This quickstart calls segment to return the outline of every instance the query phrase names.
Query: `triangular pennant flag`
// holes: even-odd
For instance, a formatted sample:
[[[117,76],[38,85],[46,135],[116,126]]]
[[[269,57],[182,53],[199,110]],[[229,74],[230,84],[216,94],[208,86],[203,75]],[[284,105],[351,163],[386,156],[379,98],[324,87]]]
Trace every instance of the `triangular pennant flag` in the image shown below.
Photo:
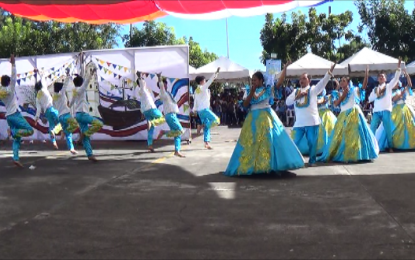
[[[109,75],[112,75],[113,72],[109,70],[108,71]]]
[[[103,67],[102,66],[98,64],[99,69],[102,70]]]
[[[20,85],[21,79],[20,79],[18,80],[17,81],[18,85]]]
[[[47,77],[51,79],[52,78],[52,74],[51,74]]]
[[[170,83],[172,83],[177,79],[174,78],[169,78]]]
[[[105,81],[106,80],[102,77],[101,76],[101,81]]]
[[[101,60],[99,60],[99,61],[102,66],[105,62]]]
[[[30,81],[32,77],[32,76],[27,77],[29,78]]]
[[[129,79],[127,79],[127,83],[130,84],[132,81]]]
[[[115,88],[115,87],[112,83],[111,85],[111,90],[114,90]]]
[[[53,67],[51,69],[53,72],[55,68]]]
[[[121,79],[123,77],[120,75],[118,75],[118,78]]]
[[[151,79],[153,79],[155,75],[154,74],[150,74]]]
[[[115,79],[118,75],[114,73],[114,77]]]
[[[133,84],[134,87],[137,87],[138,86],[137,82],[134,81]]]
[[[95,58],[97,62],[101,61],[97,58]]]
[[[121,70],[123,67],[124,66],[118,65],[118,70]]]
[[[109,62],[107,62],[108,67],[112,64]]]
[[[188,110],[189,106],[190,105],[184,104],[183,107],[184,112],[186,112]]]
[[[104,68],[104,73],[106,74],[108,70],[107,68]]]
[[[124,71],[127,72],[128,68],[126,67],[124,67]]]
[[[20,76],[20,74],[17,74],[18,79]]]
[[[118,68],[117,67],[117,65],[115,64],[113,64],[114,69]]]
[[[33,75],[33,71],[31,71],[30,70],[29,75]]]
[[[26,80],[26,78],[21,79],[25,82]]]
[[[25,77],[27,77],[28,73],[25,73]]]

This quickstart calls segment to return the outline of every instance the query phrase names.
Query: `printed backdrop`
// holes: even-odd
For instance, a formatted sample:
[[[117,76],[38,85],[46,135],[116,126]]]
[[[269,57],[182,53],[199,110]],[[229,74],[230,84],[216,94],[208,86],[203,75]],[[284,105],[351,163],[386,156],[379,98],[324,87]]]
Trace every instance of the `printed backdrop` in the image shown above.
[[[162,49],[142,48],[85,52],[84,64],[87,69],[95,67],[98,71],[87,88],[87,94],[90,114],[104,121],[104,128],[92,137],[93,140],[147,140],[147,122],[141,115],[139,98],[137,94],[137,85],[135,81],[135,71],[139,70],[147,73],[145,80],[147,85],[152,89],[156,105],[163,113],[163,105],[158,96],[157,78],[155,73],[161,72],[168,82],[167,88],[177,102],[180,110],[178,117],[186,131],[181,139],[186,140],[190,139],[189,96],[189,82],[187,69],[188,63],[188,46],[175,46]],[[49,91],[53,91],[53,82],[65,80],[65,70],[69,67],[71,75],[80,72],[79,54],[63,54],[58,56],[54,55],[50,57],[46,56],[34,58],[20,58],[16,60],[17,72],[17,79],[16,92],[19,104],[25,118],[36,130],[34,135],[25,139],[48,140],[48,124],[39,120],[38,125],[34,126],[34,116],[36,112],[34,87],[35,81],[33,70],[37,67],[44,69]],[[5,122],[5,110],[4,105],[0,100],[0,138],[7,136],[7,128]],[[11,74],[11,67],[8,60],[0,60],[0,68],[1,74]],[[71,100],[74,87],[72,83],[67,90],[68,99]],[[155,129],[155,136],[157,136],[160,130],[168,130],[168,126],[165,124]],[[147,60],[148,51],[152,53],[152,62],[142,62]],[[171,57],[171,60],[166,61],[166,57]]]

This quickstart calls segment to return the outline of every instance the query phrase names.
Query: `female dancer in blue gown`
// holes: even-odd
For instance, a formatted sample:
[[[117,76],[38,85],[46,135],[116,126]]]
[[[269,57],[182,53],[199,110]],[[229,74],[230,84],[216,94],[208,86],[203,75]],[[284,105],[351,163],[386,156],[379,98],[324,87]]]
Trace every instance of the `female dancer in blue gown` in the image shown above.
[[[276,114],[272,109],[269,101],[272,96],[272,84],[264,86],[264,75],[260,72],[256,72],[252,78],[252,88],[247,90],[247,96],[244,100],[244,107],[249,108],[249,112],[244,122],[239,139],[237,143],[227,168],[224,174],[228,176],[261,174],[296,169],[304,167],[304,160],[301,154],[292,140],[286,132],[284,127]]]
[[[317,161],[328,162],[332,161],[348,163],[362,161],[370,161],[376,159],[379,154],[379,148],[375,137],[369,127],[362,111],[359,105],[360,101],[360,93],[361,91],[359,87],[354,87],[349,78],[343,77],[340,82],[340,87],[342,88],[342,92],[338,99],[334,101],[336,106],[340,104],[341,109],[341,113],[338,115],[336,124],[330,136],[329,141],[325,148],[322,156]],[[363,89],[365,89],[367,84],[367,76],[363,85]],[[368,68],[365,73],[368,74]]]
[[[415,113],[412,107],[408,106],[405,102],[408,95],[412,95],[412,83],[410,78],[405,69],[404,72],[408,84],[404,89],[400,81],[396,86],[393,91],[392,97],[393,105],[391,116],[394,127],[392,139],[393,149],[406,150],[415,149]],[[376,137],[379,143],[380,151],[384,151],[390,148],[387,141],[386,133],[384,130],[382,123],[376,132]]]

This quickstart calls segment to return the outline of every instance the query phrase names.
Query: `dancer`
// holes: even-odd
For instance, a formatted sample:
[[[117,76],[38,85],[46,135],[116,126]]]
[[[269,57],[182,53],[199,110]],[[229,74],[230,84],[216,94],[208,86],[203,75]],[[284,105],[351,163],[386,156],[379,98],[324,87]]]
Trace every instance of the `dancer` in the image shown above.
[[[72,134],[79,126],[76,120],[72,117],[70,108],[68,106],[68,102],[66,94],[66,90],[69,84],[71,79],[69,75],[69,69],[66,69],[66,74],[67,76],[64,82],[65,83],[57,82],[54,83],[54,92],[53,98],[55,106],[59,113],[59,121],[63,129],[62,133],[63,132],[66,137],[67,146],[70,152],[75,155],[78,152],[74,148],[72,138]],[[63,135],[62,138],[63,140]]]
[[[317,150],[316,154],[320,156],[323,152],[324,148],[327,144],[331,133],[337,120],[336,116],[333,113],[329,108],[332,99],[331,95],[326,95],[326,91],[325,89],[317,96],[317,101],[319,114],[321,121],[318,132]],[[307,142],[307,138],[303,137],[298,147],[302,154],[303,155],[309,155],[309,148]],[[291,136],[294,140],[295,137],[295,131],[291,131]]]
[[[209,88],[210,86],[216,78],[220,70],[219,66],[216,71],[207,82],[204,76],[196,76],[195,80],[198,86],[196,88],[194,97],[195,99],[194,105],[194,109],[198,114],[201,120],[203,127],[204,140],[205,144],[205,148],[212,149],[210,145],[211,138],[210,137],[210,130],[211,128],[220,124],[220,119],[211,111],[210,106],[210,92]]]
[[[36,82],[35,85],[35,90],[37,91],[36,98],[36,104],[35,127],[40,116],[41,112],[44,111],[44,115],[47,120],[49,124],[48,129],[49,127],[49,132],[51,141],[55,149],[59,149],[56,141],[56,137],[57,129],[55,129],[59,123],[59,112],[54,108],[53,104],[53,100],[51,95],[47,88],[47,85],[43,73],[39,73],[39,69],[34,69]],[[37,80],[38,73],[40,77],[40,81]]]
[[[340,87],[342,88],[342,92],[339,98],[334,101],[334,104],[341,107],[341,112],[337,118],[337,121],[333,130],[330,136],[328,144],[326,145],[322,156],[318,158],[318,161],[327,162],[331,161],[348,163],[362,161],[370,161],[376,159],[379,153],[379,148],[375,137],[369,127],[365,117],[359,105],[360,103],[360,91],[359,87],[354,87],[351,81],[348,77],[343,77],[340,82]],[[366,76],[362,87],[365,89],[367,85],[367,78]],[[366,70],[366,75],[368,75],[368,70]]]
[[[159,95],[160,99],[163,103],[164,116],[169,127],[170,131],[161,130],[157,138],[160,139],[164,134],[168,137],[173,137],[174,139],[175,151],[174,155],[180,157],[186,157],[180,152],[181,144],[181,136],[184,132],[181,124],[177,117],[179,110],[178,106],[172,95],[167,90],[167,80],[161,78],[161,73],[157,74],[158,80],[158,86],[160,89],[160,93]]]
[[[287,97],[286,102],[287,106],[295,105],[295,110],[296,120],[293,128],[294,134],[293,133],[294,138],[293,139],[296,145],[300,147],[301,140],[305,135],[309,149],[309,166],[314,166],[316,159],[318,136],[319,127],[321,120],[318,111],[317,99],[318,94],[322,92],[327,84],[334,69],[335,65],[334,63],[322,80],[319,81],[316,86],[309,87],[311,79],[307,73],[302,74],[300,78],[300,84],[301,88],[296,90]]]
[[[283,125],[273,110],[270,105],[270,98],[272,95],[271,85],[265,85],[263,74],[258,71],[252,77],[252,87],[248,89],[243,104],[245,108],[249,108],[249,112],[243,124],[240,136],[226,170],[224,174],[228,176],[243,175],[247,175],[276,172],[296,169],[304,167],[304,160],[301,154],[292,140],[286,132]]]
[[[154,128],[165,123],[165,119],[162,114],[157,108],[154,102],[152,90],[148,88],[145,81],[143,77],[145,73],[137,72],[138,95],[140,99],[141,106],[141,110],[148,123],[148,134],[147,138],[148,148],[150,152],[154,152],[153,144],[153,140]]]
[[[21,143],[21,137],[27,137],[33,135],[34,131],[33,129],[26,120],[21,114],[20,111],[15,94],[15,87],[17,79],[16,76],[16,71],[15,58],[12,53],[10,60],[12,67],[11,77],[4,75],[1,78],[1,83],[2,87],[0,90],[0,100],[4,103],[6,110],[6,114],[5,114],[7,122],[10,128],[11,135],[13,139],[13,163],[19,167],[23,167],[19,159],[19,151]]]
[[[407,86],[403,88],[401,82],[398,82],[394,89],[392,94],[393,98],[393,107],[391,116],[393,125],[396,126],[392,134],[392,138],[393,148],[404,150],[415,149],[415,113],[412,107],[407,105],[405,101],[408,95],[412,95],[412,83],[410,78],[405,69],[403,72],[406,77],[407,81]],[[381,124],[376,133],[376,137],[379,143],[380,151],[384,151],[389,148],[387,140],[386,132],[384,129],[383,124]]]
[[[392,105],[392,91],[398,82],[401,74],[401,58],[399,58],[398,67],[394,77],[389,84],[386,84],[386,75],[382,72],[378,75],[378,79],[379,85],[373,89],[369,97],[369,102],[374,102],[373,116],[371,122],[371,129],[374,134],[382,122],[387,137],[389,152],[393,152],[393,143],[392,132],[394,128],[391,117]]]
[[[97,162],[97,158],[93,155],[93,151],[90,142],[90,136],[99,131],[103,127],[103,123],[99,120],[89,115],[88,110],[88,104],[86,90],[92,77],[96,73],[96,69],[91,70],[87,70],[85,79],[77,74],[73,81],[75,88],[73,91],[73,96],[69,106],[75,106],[76,119],[80,127],[81,132],[79,141],[82,142],[84,148],[87,156],[89,160],[93,162]]]

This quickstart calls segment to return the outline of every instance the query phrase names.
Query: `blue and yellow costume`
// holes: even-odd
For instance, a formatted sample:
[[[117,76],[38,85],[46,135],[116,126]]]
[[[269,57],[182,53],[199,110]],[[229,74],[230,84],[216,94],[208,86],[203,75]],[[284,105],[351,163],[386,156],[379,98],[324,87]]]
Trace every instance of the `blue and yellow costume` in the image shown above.
[[[405,102],[408,94],[412,96],[413,94],[411,89],[409,87],[408,91],[401,87],[401,83],[399,81],[400,88],[393,90],[392,97],[403,94],[401,98],[393,102],[393,107],[391,116],[394,127],[392,134],[392,140],[393,148],[404,150],[415,149],[415,113],[412,107],[408,106]],[[384,151],[389,148],[386,133],[384,129],[383,124],[382,124],[376,132],[376,137],[379,143],[380,151]]]
[[[270,86],[264,86],[256,89],[256,94],[265,93],[257,98],[253,97],[250,103],[250,110],[244,122],[239,139],[237,143],[226,170],[224,174],[228,176],[245,175],[268,173],[296,169],[304,167],[304,160],[300,152],[285,130],[284,126],[270,106],[270,97],[272,97],[272,90]],[[251,92],[248,88],[247,95]]]
[[[362,92],[359,87],[354,87],[350,81],[349,91],[345,99],[341,103],[341,112],[337,118],[337,121],[333,130],[330,136],[328,144],[325,147],[322,156],[318,158],[318,161],[327,162],[333,161],[338,162],[343,162],[347,163],[351,162],[366,161],[372,160],[377,158],[379,154],[379,148],[376,139],[369,126],[359,105],[360,103]],[[337,91],[333,91],[333,101],[337,100],[341,97]]]
[[[16,74],[16,68],[15,64],[12,64],[12,68],[11,79],[9,86],[2,86],[0,89],[0,100],[5,104],[6,110],[6,119],[11,131],[11,134],[13,138],[13,159],[15,162],[19,162],[19,153],[21,142],[22,137],[27,137],[33,135],[34,131],[33,129],[23,116],[21,115],[20,111],[15,94],[15,87],[17,79]]]
[[[320,124],[318,132],[317,150],[316,154],[319,155],[323,153],[324,148],[329,141],[329,137],[332,131],[337,120],[336,116],[333,113],[329,108],[329,107],[332,102],[332,96],[326,95],[326,90],[322,90],[324,91],[317,96],[318,102],[319,115],[322,123]],[[302,155],[309,155],[309,148],[306,137],[303,137],[298,146],[298,149],[301,151]],[[295,135],[295,131],[291,131],[291,136],[294,140]]]

